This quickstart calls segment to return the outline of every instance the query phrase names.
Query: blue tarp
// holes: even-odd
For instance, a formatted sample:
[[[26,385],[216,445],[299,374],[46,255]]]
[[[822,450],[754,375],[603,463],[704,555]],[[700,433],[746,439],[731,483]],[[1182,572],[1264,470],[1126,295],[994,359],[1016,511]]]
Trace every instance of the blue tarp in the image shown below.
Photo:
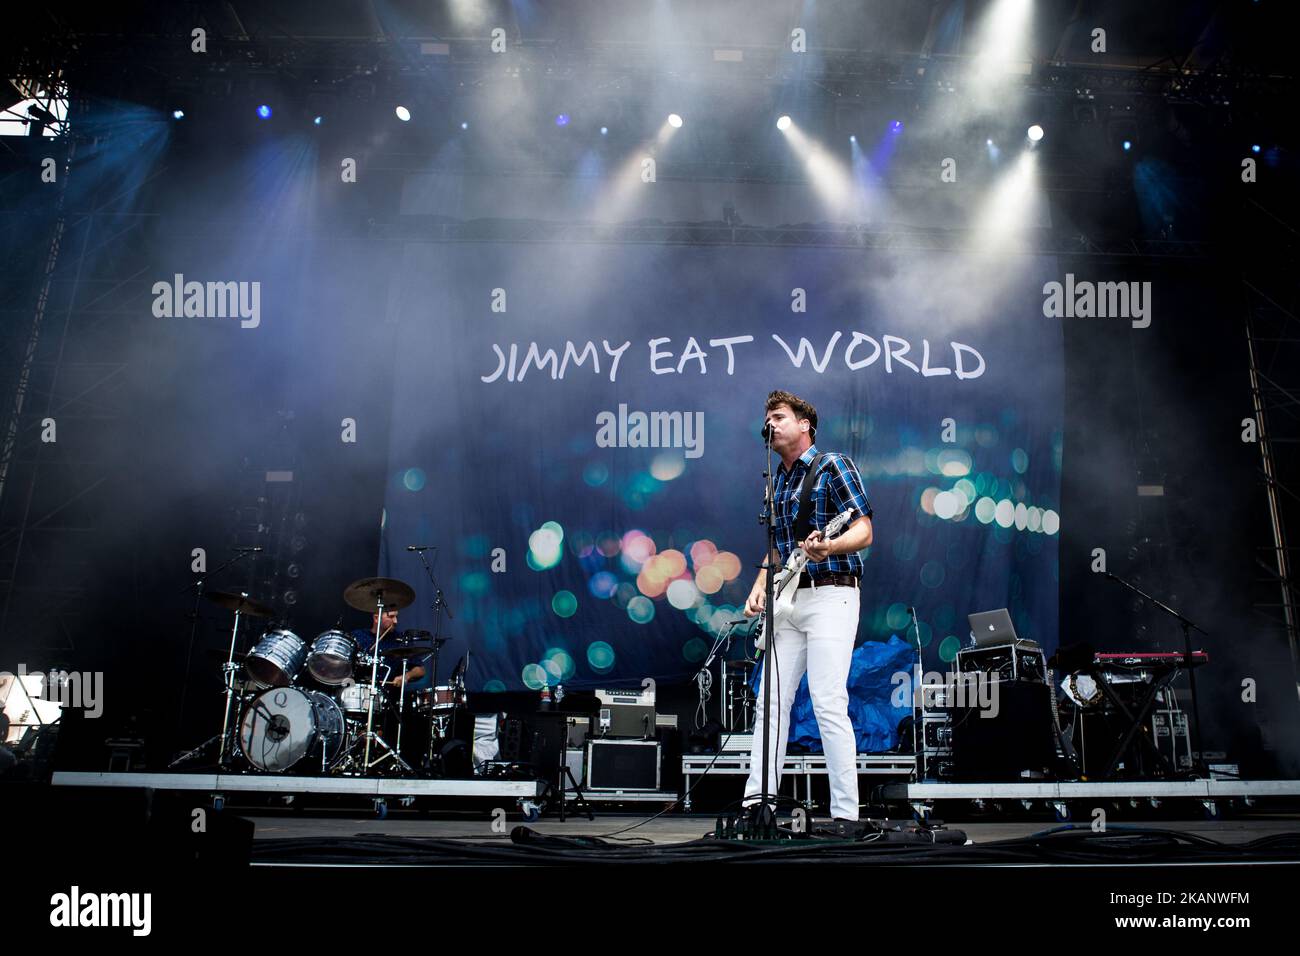
[[[858,753],[880,753],[890,751],[897,744],[899,723],[911,713],[910,699],[896,707],[891,698],[898,684],[893,675],[901,672],[911,675],[914,669],[915,652],[912,645],[892,634],[887,643],[866,641],[854,649],[848,681],[849,714],[855,730]],[[822,752],[820,731],[815,718],[806,673],[800,683],[791,713],[790,743],[812,752]],[[756,670],[753,687],[761,699],[762,664]]]

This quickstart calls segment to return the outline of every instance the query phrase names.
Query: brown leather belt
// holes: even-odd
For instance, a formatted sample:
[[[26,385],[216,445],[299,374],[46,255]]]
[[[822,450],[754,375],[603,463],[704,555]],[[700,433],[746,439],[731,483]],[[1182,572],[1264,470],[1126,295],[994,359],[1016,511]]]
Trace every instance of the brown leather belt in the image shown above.
[[[858,587],[858,576],[845,572],[834,572],[819,574],[811,577],[807,572],[802,572],[798,586],[800,588],[810,587],[837,586]]]

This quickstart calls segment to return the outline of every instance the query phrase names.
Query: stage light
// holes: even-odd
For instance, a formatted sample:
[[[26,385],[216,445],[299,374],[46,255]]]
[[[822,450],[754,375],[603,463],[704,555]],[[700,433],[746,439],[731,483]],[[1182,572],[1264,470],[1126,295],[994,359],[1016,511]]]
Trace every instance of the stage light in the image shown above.
[[[265,120],[270,118],[272,114],[271,106],[263,104],[258,107],[256,112],[259,118]]]
[[[1259,153],[1261,150],[1261,146],[1258,144],[1253,144],[1251,147],[1251,151],[1254,153]]]
[[[850,134],[849,139],[850,143],[857,143],[857,139],[855,134]]]
[[[555,121],[557,126],[563,127],[569,125],[570,118],[568,114],[564,113],[560,113],[556,117]]]
[[[776,125],[779,130],[784,131],[790,127],[792,121],[788,115],[783,115],[778,118]]]
[[[462,130],[468,130],[469,126],[468,121],[463,121],[460,125]]]
[[[180,109],[175,109],[177,110],[173,110],[172,115],[173,119],[179,120],[184,118],[184,111]]]
[[[600,129],[600,135],[604,136],[608,134],[608,128],[603,125]]]
[[[1034,124],[1028,128],[1027,133],[1029,140],[1036,143],[1042,140],[1044,136],[1044,130],[1040,125]]]
[[[314,117],[313,122],[314,125],[319,126],[323,123],[323,117],[319,115]]]
[[[1130,151],[1132,146],[1132,142],[1126,139],[1122,143],[1122,147],[1125,152]]]
[[[986,139],[986,146],[991,147],[995,144],[991,138],[990,139]]]
[[[671,113],[668,117],[668,124],[674,128],[681,128],[683,124],[683,119],[679,114]]]
[[[400,105],[395,108],[395,113],[398,119],[403,122],[408,122],[411,118],[411,114],[408,108]]]
[[[904,128],[903,122],[899,120],[894,120],[890,122],[889,127],[890,132],[894,134],[898,134],[902,132]]]

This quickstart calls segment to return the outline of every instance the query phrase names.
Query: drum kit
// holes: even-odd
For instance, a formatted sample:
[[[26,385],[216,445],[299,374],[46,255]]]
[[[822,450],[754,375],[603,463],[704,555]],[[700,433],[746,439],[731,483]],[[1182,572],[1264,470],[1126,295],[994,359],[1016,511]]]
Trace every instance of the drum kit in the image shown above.
[[[351,634],[334,628],[321,633],[309,644],[286,626],[268,627],[246,654],[235,650],[242,618],[273,618],[273,608],[240,592],[209,592],[206,599],[234,613],[229,651],[222,666],[226,701],[221,733],[172,761],[172,769],[198,760],[216,746],[218,767],[226,770],[361,775],[380,773],[418,773],[401,754],[402,725],[414,719],[428,727],[428,746],[420,760],[422,772],[438,773],[436,750],[445,740],[454,710],[465,705],[464,663],[458,665],[448,684],[408,692],[405,679],[410,662],[427,657],[429,673],[436,678],[438,653],[446,638],[421,630],[393,634],[381,628],[386,614],[408,606],[416,600],[413,588],[398,579],[376,577],[357,580],[346,588],[342,597],[349,606],[375,616],[374,642],[363,648]],[[381,734],[382,726],[397,727],[393,746]],[[392,685],[399,661],[403,681]]]

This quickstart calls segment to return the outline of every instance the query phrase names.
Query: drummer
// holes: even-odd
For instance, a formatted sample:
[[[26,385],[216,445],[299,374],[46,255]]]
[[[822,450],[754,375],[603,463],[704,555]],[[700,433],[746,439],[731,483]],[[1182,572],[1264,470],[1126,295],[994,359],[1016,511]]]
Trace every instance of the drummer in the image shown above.
[[[383,616],[380,637],[381,671],[386,669],[388,676],[384,681],[384,686],[396,692],[400,690],[404,681],[409,689],[425,676],[429,655],[407,659],[408,665],[403,673],[403,660],[387,656],[387,652],[396,647],[395,638],[399,612],[395,609],[385,610]],[[374,644],[375,631],[379,616],[377,611],[372,617],[370,629],[353,629],[352,634],[360,653],[369,653]]]
[[[416,703],[413,690],[426,675],[431,655],[421,655],[404,660],[388,656],[387,652],[398,648],[397,634],[398,610],[385,610],[381,627],[380,646],[380,670],[387,675],[382,685],[388,689],[387,698],[391,707],[386,709],[381,721],[384,736],[395,747],[400,739],[400,755],[411,765],[422,770],[428,764],[429,730],[428,720],[420,720],[415,708]],[[369,631],[354,630],[352,634],[357,643],[359,653],[368,653],[373,648],[377,613],[372,618]],[[400,696],[404,704],[401,711],[395,706]],[[408,665],[403,673],[403,662]],[[403,694],[403,681],[407,685]],[[399,723],[402,733],[398,735]]]

